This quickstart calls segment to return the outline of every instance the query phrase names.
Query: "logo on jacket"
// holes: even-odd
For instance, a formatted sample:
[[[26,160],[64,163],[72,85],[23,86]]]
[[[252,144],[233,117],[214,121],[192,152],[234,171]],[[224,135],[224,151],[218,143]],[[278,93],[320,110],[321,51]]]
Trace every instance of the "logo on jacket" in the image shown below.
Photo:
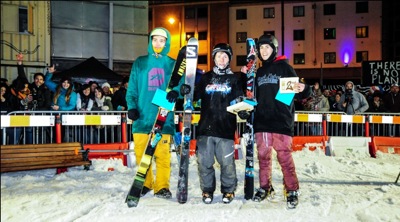
[[[222,93],[222,94],[226,95],[230,93],[232,89],[231,84],[230,86],[229,82],[222,83],[211,81],[211,83],[207,85],[205,90],[207,94],[212,94],[216,92]]]
[[[154,91],[158,88],[163,85],[165,77],[165,74],[163,69],[161,68],[153,68],[149,71],[148,78],[148,91]]]
[[[275,74],[270,74],[267,76],[265,75],[261,77],[259,77],[258,81],[258,85],[260,86],[264,84],[278,84],[280,77]]]

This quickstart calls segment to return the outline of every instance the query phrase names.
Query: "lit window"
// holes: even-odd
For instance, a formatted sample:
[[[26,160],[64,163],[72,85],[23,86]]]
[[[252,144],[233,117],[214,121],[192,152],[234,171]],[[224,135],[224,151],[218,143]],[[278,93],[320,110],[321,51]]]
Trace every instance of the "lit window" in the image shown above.
[[[368,26],[364,26],[360,27],[356,27],[356,38],[367,38],[368,36]]]
[[[186,35],[186,40],[187,42],[190,38],[194,37],[195,33],[193,32],[187,32]]]

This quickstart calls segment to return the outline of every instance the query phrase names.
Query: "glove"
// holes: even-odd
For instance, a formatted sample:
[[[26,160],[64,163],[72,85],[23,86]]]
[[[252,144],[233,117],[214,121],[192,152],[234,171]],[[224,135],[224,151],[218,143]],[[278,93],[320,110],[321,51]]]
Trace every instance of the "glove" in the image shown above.
[[[167,93],[166,99],[171,103],[176,102],[177,98],[178,98],[179,94],[177,91],[173,90],[171,90],[171,91]]]
[[[189,94],[191,90],[191,86],[187,84],[182,84],[180,88],[180,91],[181,95],[185,95]]]
[[[101,110],[106,111],[110,110],[109,109],[109,107],[107,106],[103,106],[102,105]]]
[[[242,119],[248,119],[250,116],[250,112],[246,111],[247,110],[243,110],[238,112],[238,116]]]
[[[138,119],[140,115],[137,109],[132,109],[128,111],[128,118],[134,121]]]

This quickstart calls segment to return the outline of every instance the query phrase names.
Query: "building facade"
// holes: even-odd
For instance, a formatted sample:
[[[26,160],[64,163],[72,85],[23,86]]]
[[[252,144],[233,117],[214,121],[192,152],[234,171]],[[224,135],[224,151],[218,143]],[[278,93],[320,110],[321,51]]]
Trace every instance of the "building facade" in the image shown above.
[[[278,55],[286,55],[290,63],[295,69],[299,76],[313,81],[322,79],[342,81],[348,79],[361,82],[362,75],[361,70],[362,61],[373,60],[382,60],[382,39],[381,35],[382,23],[382,1],[376,1],[288,1],[278,2],[252,4],[242,4],[232,5],[229,10],[229,38],[236,55],[232,65],[238,70],[245,62],[246,48],[246,37],[256,38],[266,33],[271,33],[279,40],[279,46]]]
[[[17,77],[16,63],[17,65],[16,55],[20,53],[24,55],[24,63],[28,79],[32,82],[34,73],[39,72],[45,73],[47,67],[54,64],[57,71],[64,71],[80,63],[93,56],[109,68],[121,75],[129,75],[133,61],[139,56],[147,53],[148,33],[148,1],[34,1],[30,1],[1,1],[1,78],[6,78],[10,82]]]
[[[333,84],[342,83],[346,80],[352,80],[359,84],[362,80],[362,61],[382,60],[382,16],[382,1],[240,1],[232,0],[230,1],[150,1],[150,15],[149,29],[159,26],[163,26],[169,29],[175,38],[176,49],[172,49],[171,56],[176,56],[179,46],[186,44],[186,37],[193,35],[200,39],[200,47],[199,68],[209,70],[213,64],[210,54],[213,45],[219,42],[229,42],[233,49],[234,55],[231,65],[234,71],[239,71],[241,66],[246,63],[246,38],[256,38],[265,33],[270,33],[275,35],[280,44],[278,54],[287,56],[290,64],[294,67],[298,75],[310,81],[320,81],[324,84]],[[170,17],[177,17],[180,25],[167,23]],[[197,16],[193,22],[189,22],[194,9]]]

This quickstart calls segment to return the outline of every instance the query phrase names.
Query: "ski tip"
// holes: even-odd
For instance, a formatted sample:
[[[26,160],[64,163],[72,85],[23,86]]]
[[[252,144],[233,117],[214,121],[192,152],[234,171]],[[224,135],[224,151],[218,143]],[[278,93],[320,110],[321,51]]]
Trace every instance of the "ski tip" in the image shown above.
[[[127,200],[126,202],[128,207],[130,208],[135,207],[137,207],[138,203],[138,202],[131,200]]]
[[[253,196],[245,196],[245,198],[244,196],[245,200],[252,200],[253,198]]]

